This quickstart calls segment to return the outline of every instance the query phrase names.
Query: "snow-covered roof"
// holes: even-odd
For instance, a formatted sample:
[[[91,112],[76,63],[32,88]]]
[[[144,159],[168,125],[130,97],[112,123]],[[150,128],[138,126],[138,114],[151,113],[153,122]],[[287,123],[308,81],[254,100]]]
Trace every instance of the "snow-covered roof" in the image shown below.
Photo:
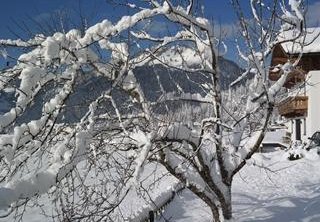
[[[304,54],[311,53],[315,53],[320,52],[320,27],[316,27],[312,28],[307,28],[306,31],[306,35],[303,35],[293,42],[291,41],[286,42],[281,44],[282,47],[286,53],[291,54],[306,53]],[[299,32],[295,30],[289,30],[291,31],[286,31],[280,34],[280,39],[283,40],[293,39],[300,34],[299,33]]]

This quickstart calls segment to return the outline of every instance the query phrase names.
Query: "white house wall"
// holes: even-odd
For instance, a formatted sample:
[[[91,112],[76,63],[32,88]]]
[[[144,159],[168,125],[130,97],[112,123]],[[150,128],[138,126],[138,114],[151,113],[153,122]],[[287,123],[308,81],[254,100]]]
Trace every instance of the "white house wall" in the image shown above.
[[[307,76],[306,83],[306,93],[308,97],[308,114],[306,120],[306,129],[307,137],[309,137],[316,131],[320,130],[320,71],[310,71]]]

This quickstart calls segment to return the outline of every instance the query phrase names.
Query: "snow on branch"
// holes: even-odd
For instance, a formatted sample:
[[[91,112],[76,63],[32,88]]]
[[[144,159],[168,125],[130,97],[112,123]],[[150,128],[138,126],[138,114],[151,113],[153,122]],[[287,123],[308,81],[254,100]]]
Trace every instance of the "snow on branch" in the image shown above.
[[[73,198],[72,211],[90,219],[102,215],[100,220],[111,218],[133,185],[139,185],[144,175],[144,167],[154,161],[165,167],[167,173],[179,180],[179,184],[187,187],[210,207],[214,219],[219,222],[222,217],[231,219],[231,187],[234,175],[243,167],[260,145],[267,128],[277,94],[295,65],[289,62],[278,66],[282,77],[272,84],[268,79],[269,70],[268,57],[276,45],[297,39],[280,39],[280,33],[290,26],[298,31],[300,36],[304,34],[301,26],[304,22],[301,1],[289,0],[290,11],[282,4],[283,17],[275,13],[261,1],[251,0],[251,10],[258,29],[250,28],[251,23],[239,12],[243,36],[247,49],[239,51],[247,66],[245,70],[231,85],[235,86],[228,96],[221,88],[222,81],[217,52],[220,42],[214,35],[213,28],[208,19],[193,15],[195,1],[189,0],[183,7],[170,0],[149,0],[150,8],[142,8],[132,4],[125,4],[135,9],[132,15],[124,16],[114,23],[106,19],[88,28],[82,33],[75,29],[62,33],[57,32],[51,36],[41,36],[24,42],[20,40],[0,40],[0,46],[29,47],[27,52],[21,54],[15,65],[1,74],[1,91],[6,91],[10,84],[15,84],[15,102],[9,111],[0,115],[0,209],[14,208],[38,195],[50,192],[64,194],[60,200],[70,203],[68,198]],[[155,37],[139,26],[142,21],[156,20],[159,16],[168,23],[177,25],[170,33],[162,33],[161,37]],[[260,10],[268,10],[271,27],[267,29]],[[176,80],[169,74],[168,80],[162,82],[168,70],[180,74]],[[35,106],[39,108],[38,116],[29,114]],[[184,81],[188,83],[189,90],[182,86]],[[237,92],[242,86],[245,90]],[[164,202],[160,196],[157,201]],[[141,216],[138,210],[135,216]]]

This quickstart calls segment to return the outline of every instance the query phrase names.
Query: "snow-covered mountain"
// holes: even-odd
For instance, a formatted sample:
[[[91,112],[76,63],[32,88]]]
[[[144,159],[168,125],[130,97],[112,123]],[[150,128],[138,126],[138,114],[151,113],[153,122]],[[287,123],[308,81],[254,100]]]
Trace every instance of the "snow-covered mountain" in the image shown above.
[[[159,64],[151,66],[145,66],[135,69],[134,72],[148,100],[155,101],[163,94],[163,91],[172,93],[178,95],[182,93],[191,94],[199,94],[204,96],[204,91],[202,85],[211,80],[208,75],[201,73],[190,73],[188,74],[180,70],[175,69],[171,69]],[[89,74],[85,74],[88,75],[80,78],[75,88],[74,93],[71,95],[66,103],[65,111],[61,117],[64,121],[73,122],[79,119],[88,109],[87,104],[99,95],[106,89],[110,88],[110,83],[104,77],[95,77]],[[52,87],[49,85],[40,92],[31,105],[30,109],[17,120],[19,122],[25,122],[34,119],[40,118],[43,103],[51,97],[56,87]],[[219,57],[219,68],[221,72],[220,78],[222,90],[226,90],[231,82],[238,78],[242,70],[237,64],[229,60]],[[0,96],[0,114],[7,112],[14,104],[14,93],[2,93]],[[119,103],[125,103],[126,97],[119,91],[115,90],[113,95]],[[180,106],[175,103],[170,106]]]

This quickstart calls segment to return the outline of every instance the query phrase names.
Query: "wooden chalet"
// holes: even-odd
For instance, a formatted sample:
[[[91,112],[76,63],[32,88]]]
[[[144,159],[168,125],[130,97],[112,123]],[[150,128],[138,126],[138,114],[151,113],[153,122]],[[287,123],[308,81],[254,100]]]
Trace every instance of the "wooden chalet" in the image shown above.
[[[271,66],[269,73],[269,80],[276,81],[281,77],[281,71],[277,68],[280,64],[284,64],[288,61],[296,61],[300,55],[301,57],[297,66],[288,76],[284,85],[288,92],[296,86],[305,82],[307,74],[311,71],[316,70],[320,70],[320,28],[309,28],[305,37],[303,38],[298,38],[296,42],[289,42],[291,41],[276,45],[272,53]],[[278,107],[279,114],[285,118],[295,120],[296,130],[296,139],[300,139],[302,135],[298,135],[301,131],[300,127],[301,119],[307,117],[308,113],[308,97],[305,93],[293,94],[279,102]],[[294,35],[293,31],[288,31],[281,36],[285,39],[291,39]]]
[[[288,76],[284,86],[289,90],[298,84],[304,82],[308,72],[314,70],[320,70],[320,28],[308,28],[306,37],[302,39],[298,39],[297,42],[287,42],[282,44],[278,44],[274,49],[272,55],[270,72],[269,73],[269,80],[276,81],[280,78],[281,74],[279,69],[277,69],[277,65],[281,64],[285,64],[289,60],[293,62],[297,60],[300,54],[302,56],[297,66]],[[308,103],[308,97],[304,95],[299,95],[295,96],[289,97],[282,101],[278,105],[279,114],[287,118],[295,118],[305,116],[307,115]],[[292,32],[288,32],[283,36],[284,40],[286,37],[285,35],[295,35]],[[303,43],[298,42],[303,40]]]

